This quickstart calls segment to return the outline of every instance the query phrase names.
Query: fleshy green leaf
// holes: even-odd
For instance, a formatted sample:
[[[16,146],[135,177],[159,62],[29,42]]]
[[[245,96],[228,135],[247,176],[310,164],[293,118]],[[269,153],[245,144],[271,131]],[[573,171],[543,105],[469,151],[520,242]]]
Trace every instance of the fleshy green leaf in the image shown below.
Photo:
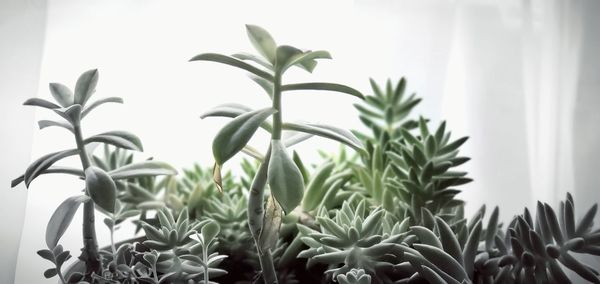
[[[276,52],[277,46],[274,40],[268,32],[264,29],[258,26],[254,25],[246,25],[247,34],[252,44],[258,52],[266,58],[270,62],[274,65],[276,58]]]
[[[101,99],[94,102],[84,109],[81,116],[83,119],[88,114],[94,109],[103,104],[108,103],[123,103],[123,99],[118,97],[109,97],[107,98]]]
[[[218,165],[221,165],[231,158],[237,153],[242,150],[254,134],[260,125],[271,115],[277,111],[272,108],[266,108],[260,110],[249,112],[238,116],[221,129],[215,137],[213,141],[213,154]]]
[[[74,99],[72,91],[66,86],[62,84],[58,83],[50,83],[49,86],[52,95],[57,102],[63,107],[68,107],[72,105],[74,101]]]
[[[115,213],[116,195],[116,187],[115,183],[109,174],[103,170],[94,166],[90,166],[85,171],[85,176],[87,192],[96,205],[105,210],[111,213]]]
[[[96,142],[108,144],[118,147],[131,150],[139,151],[143,151],[143,147],[141,142],[139,138],[135,135],[131,133],[124,131],[111,131],[95,135],[84,140],[85,144]]]
[[[289,67],[291,62],[303,53],[300,49],[287,45],[282,45],[277,47],[276,54],[276,60],[275,67],[278,71],[282,73]]]
[[[56,109],[60,108],[60,106],[46,100],[38,98],[30,98],[23,103],[23,105],[32,106],[36,106],[45,108],[50,109]]]
[[[117,169],[110,171],[109,173],[112,178],[116,180],[121,179],[125,179],[142,177],[147,176],[170,175],[176,175],[177,171],[173,167],[168,164],[164,162],[149,160],[141,162],[126,165]]]
[[[323,199],[325,195],[327,190],[324,186],[325,181],[331,174],[335,165],[332,161],[323,165],[317,169],[307,186],[306,193],[303,202],[303,207],[304,211],[308,212],[314,210],[319,204]]]
[[[74,216],[81,203],[88,201],[90,198],[84,195],[81,195],[68,198],[59,205],[51,217],[47,226],[46,231],[46,242],[49,249],[54,249],[58,243],[58,242],[70,224]]]
[[[79,150],[75,149],[66,150],[52,153],[51,153],[41,157],[30,165],[25,172],[24,176],[24,180],[27,187],[29,187],[30,183],[38,176],[41,174],[56,162],[66,157],[78,154]]]
[[[201,234],[206,245],[213,241],[218,234],[220,230],[220,225],[216,222],[211,220],[205,225],[201,228]]]
[[[309,72],[313,71],[317,64],[317,61],[314,59],[331,59],[331,55],[326,51],[321,50],[319,51],[309,51],[302,54],[294,57],[288,64],[286,68],[293,66],[298,66],[304,69]]]
[[[341,84],[321,82],[313,82],[309,83],[288,84],[282,86],[282,91],[308,90],[333,91],[348,94],[359,98],[364,99],[363,94],[359,91],[353,88]]]
[[[38,123],[39,129],[42,129],[53,126],[60,127],[61,127],[68,130],[73,133],[74,133],[74,129],[73,129],[72,125],[62,122],[53,121],[49,120],[39,120]]]
[[[272,193],[276,200],[281,206],[286,214],[290,212],[299,205],[303,198],[304,184],[302,174],[294,162],[289,156],[283,143],[279,140],[271,140],[271,157],[269,163],[267,178],[268,178],[268,183]]]
[[[273,75],[267,72],[233,57],[228,56],[220,54],[212,53],[203,53],[205,54],[200,54],[189,60],[192,61],[211,61],[233,66],[247,71],[257,76],[261,77],[270,81],[273,81]]]
[[[74,103],[85,107],[85,104],[95,91],[96,86],[98,81],[98,69],[93,69],[85,72],[79,77],[76,83],[75,91],[74,96]]]
[[[362,145],[358,140],[351,139],[346,132],[341,129],[335,128],[330,126],[326,126],[310,124],[282,123],[282,128],[285,130],[289,130],[302,132],[311,134],[335,140],[342,143],[347,145],[360,152],[364,152]],[[354,136],[350,133],[349,134]]]

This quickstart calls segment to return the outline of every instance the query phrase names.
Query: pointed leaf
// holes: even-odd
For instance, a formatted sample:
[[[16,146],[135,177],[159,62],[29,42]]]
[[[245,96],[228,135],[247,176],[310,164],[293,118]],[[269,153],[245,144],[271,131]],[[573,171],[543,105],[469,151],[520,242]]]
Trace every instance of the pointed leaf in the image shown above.
[[[85,171],[86,187],[89,195],[96,205],[105,210],[111,213],[115,213],[116,193],[116,187],[115,183],[109,174],[103,170],[94,166],[90,166]]]
[[[305,124],[287,123],[283,123],[282,128],[285,130],[289,130],[302,132],[311,134],[335,140],[342,143],[347,145],[360,152],[364,152],[363,146],[359,143],[353,139],[350,139],[347,135],[340,132],[341,129],[334,128],[329,126],[325,127],[318,125]],[[336,131],[333,130],[336,129]]]
[[[252,44],[258,52],[266,58],[270,62],[274,65],[276,58],[276,52],[277,46],[274,40],[268,32],[264,29],[258,26],[254,25],[246,25],[247,34]]]
[[[74,99],[74,103],[85,107],[85,104],[95,91],[96,86],[98,81],[98,73],[97,69],[93,69],[85,72],[78,78],[75,89]]]
[[[122,104],[123,103],[123,99],[119,97],[109,97],[107,98],[101,99],[94,102],[84,109],[81,116],[83,119],[88,114],[94,109],[103,104],[108,103],[118,103]]]
[[[305,83],[291,84],[283,85],[281,89],[283,91],[308,90],[333,91],[348,94],[359,98],[364,99],[363,94],[357,90],[352,88],[345,85],[338,84],[334,83],[316,82],[309,83]]]
[[[126,131],[111,131],[95,135],[84,140],[85,144],[96,142],[108,144],[125,149],[139,151],[143,151],[143,147],[141,142],[139,138],[135,135]]]
[[[260,110],[249,112],[238,116],[221,129],[213,140],[213,154],[217,163],[221,165],[243,149],[261,124],[264,121],[271,115],[277,111],[272,108],[266,108]]]
[[[304,184],[302,174],[296,165],[287,153],[286,148],[280,140],[271,140],[271,157],[269,163],[267,178],[270,189],[277,202],[281,205],[286,214],[290,213],[293,209],[299,205],[302,200],[304,188]]]
[[[57,102],[63,107],[67,107],[73,104],[74,100],[73,94],[71,90],[66,86],[62,84],[58,83],[50,83],[49,86],[52,95]]]
[[[66,157],[78,154],[79,150],[75,149],[66,150],[52,153],[46,155],[33,162],[26,170],[24,176],[24,180],[27,187],[29,187],[30,183],[38,176],[41,174],[56,162]]]
[[[23,103],[23,105],[32,106],[36,106],[45,108],[50,109],[56,109],[60,108],[60,106],[46,100],[38,98],[30,98]]]
[[[84,195],[74,196],[68,198],[59,205],[51,217],[48,223],[46,230],[46,243],[49,249],[54,249],[58,243],[58,242],[66,230],[69,226],[75,214],[81,203],[86,202],[90,199],[89,197]]]
[[[243,69],[257,76],[261,77],[270,81],[273,81],[273,75],[265,71],[251,65],[233,57],[228,56],[220,54],[212,53],[203,53],[205,54],[200,54],[189,60],[192,61],[211,61],[233,66],[238,68]]]
[[[53,121],[49,120],[39,120],[38,123],[39,129],[42,129],[53,126],[60,127],[61,127],[68,130],[73,133],[74,133],[74,130],[72,125],[62,122]]]
[[[176,175],[177,171],[173,167],[168,164],[164,162],[149,160],[141,162],[126,165],[117,169],[110,171],[109,173],[112,178],[116,180],[121,179],[125,179],[142,177],[146,176],[169,175]]]

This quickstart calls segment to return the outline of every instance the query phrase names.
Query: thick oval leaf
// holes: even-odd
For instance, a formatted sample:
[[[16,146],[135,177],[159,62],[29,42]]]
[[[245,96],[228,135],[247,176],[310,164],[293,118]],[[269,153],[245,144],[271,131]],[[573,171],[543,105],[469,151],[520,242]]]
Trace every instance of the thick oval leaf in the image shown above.
[[[124,131],[111,131],[95,135],[84,140],[85,144],[96,142],[108,144],[118,147],[126,149],[139,151],[143,151],[143,147],[140,139],[135,135],[131,133]]]
[[[319,125],[299,124],[295,123],[282,123],[282,129],[287,130],[297,131],[311,134],[335,140],[349,146],[358,151],[362,153],[364,150],[361,143],[356,143],[360,141],[354,141],[354,139],[350,139],[346,134],[343,134],[339,131],[333,131],[334,128],[329,126],[325,127]],[[336,128],[334,129],[341,130]]]
[[[94,102],[84,109],[81,116],[83,118],[88,114],[94,109],[99,106],[106,103],[123,103],[123,99],[119,97],[109,97],[107,98],[101,99]]]
[[[122,179],[135,178],[148,176],[167,175],[176,175],[177,171],[173,167],[168,164],[164,162],[149,160],[141,162],[130,164],[124,166],[114,170],[110,171],[109,174],[114,180]]]
[[[84,195],[74,196],[68,198],[59,205],[51,217],[48,223],[46,230],[46,242],[49,249],[54,249],[58,243],[58,242],[70,224],[74,216],[81,203],[88,201],[90,198]]]
[[[264,29],[258,26],[254,25],[246,25],[247,34],[252,44],[259,53],[264,56],[267,60],[273,64],[275,63],[277,46],[274,40],[268,32]]]
[[[221,165],[243,149],[261,124],[270,116],[277,111],[273,108],[266,108],[260,110],[249,112],[238,116],[221,129],[214,138],[213,143],[213,154],[218,165]]]
[[[27,187],[29,187],[30,183],[38,176],[41,174],[56,162],[66,157],[72,156],[78,154],[79,150],[75,149],[66,150],[52,153],[46,155],[33,162],[26,170],[24,176],[24,180]]]
[[[267,178],[270,189],[277,202],[279,203],[286,214],[291,212],[296,207],[299,205],[303,198],[304,184],[302,174],[296,165],[287,153],[286,149],[281,140],[271,140],[271,157],[269,163]]]
[[[282,86],[282,91],[309,90],[334,91],[351,95],[359,98],[364,100],[364,95],[359,91],[355,89],[348,86],[334,83],[316,82],[307,83],[289,84]]]
[[[201,229],[201,234],[206,245],[210,244],[215,238],[218,234],[220,230],[220,225],[216,222],[211,220],[207,223]]]
[[[72,91],[66,86],[62,84],[58,83],[50,83],[49,86],[52,95],[57,102],[63,107],[68,107],[72,105],[74,101],[74,99]]]
[[[46,100],[37,98],[30,98],[23,103],[23,105],[32,106],[36,106],[45,108],[50,109],[56,109],[60,108],[60,106]]]
[[[87,101],[92,95],[95,91],[96,86],[98,81],[98,73],[97,69],[93,69],[85,72],[79,77],[76,83],[75,91],[74,96],[74,103],[79,105],[84,106]]]
[[[273,82],[273,75],[267,72],[233,57],[220,54],[212,53],[204,53],[193,57],[190,61],[211,61],[233,66],[247,71],[258,76]]]
[[[96,205],[105,210],[111,213],[115,213],[116,195],[116,187],[115,183],[109,174],[103,170],[94,166],[90,166],[85,171],[85,176],[87,192]]]
[[[74,130],[72,125],[62,122],[53,121],[49,120],[39,120],[38,123],[39,129],[42,129],[53,126],[60,127],[61,127],[68,130],[73,133],[74,133]]]

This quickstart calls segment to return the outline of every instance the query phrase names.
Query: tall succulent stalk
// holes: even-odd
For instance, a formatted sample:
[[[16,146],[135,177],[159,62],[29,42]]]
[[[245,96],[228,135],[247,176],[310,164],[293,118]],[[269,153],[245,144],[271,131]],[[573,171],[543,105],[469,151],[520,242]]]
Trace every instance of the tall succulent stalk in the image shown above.
[[[317,65],[316,59],[326,59],[331,58],[327,51],[304,51],[288,45],[277,45],[269,33],[258,26],[246,25],[249,40],[262,56],[244,53],[240,53],[229,56],[212,53],[206,53],[195,56],[191,61],[211,61],[233,66],[251,72],[251,79],[261,86],[272,100],[272,107],[254,111],[247,107],[237,104],[225,104],[205,113],[202,117],[217,116],[235,117],[216,136],[213,143],[213,153],[216,161],[214,173],[214,179],[220,189],[220,169],[225,162],[239,152],[243,151],[260,160],[261,164],[252,183],[248,203],[248,223],[259,254],[263,280],[267,283],[278,283],[271,250],[275,247],[283,215],[291,212],[302,202],[304,191],[303,177],[298,167],[287,153],[287,148],[305,139],[298,139],[282,141],[282,130],[303,132],[306,138],[316,135],[335,140],[348,145],[361,152],[363,147],[358,139],[348,131],[325,125],[290,123],[282,122],[282,95],[283,91],[304,90],[319,90],[340,92],[363,98],[362,94],[356,90],[346,86],[338,84],[317,82],[285,85],[282,80],[285,72],[289,67],[296,66],[311,72]],[[266,156],[246,145],[260,126],[271,133],[271,141]],[[271,193],[265,206],[264,190],[268,183]],[[272,116],[272,123],[266,120]]]
[[[40,129],[48,127],[61,127],[71,132],[74,136],[77,148],[60,151],[43,156],[32,163],[26,170],[24,174],[12,181],[11,186],[15,187],[23,181],[28,188],[34,179],[43,174],[49,174],[60,173],[74,175],[85,180],[86,185],[84,194],[70,197],[60,204],[51,217],[46,230],[46,243],[49,248],[38,251],[39,255],[53,263],[56,267],[45,270],[44,275],[48,278],[58,275],[63,283],[67,281],[61,271],[62,264],[71,257],[69,251],[64,251],[58,243],[60,239],[69,226],[79,206],[84,203],[82,232],[83,248],[79,259],[85,263],[85,280],[90,282],[93,274],[100,275],[102,268],[95,228],[95,210],[99,210],[107,215],[114,215],[117,210],[117,192],[115,180],[125,180],[145,176],[177,174],[175,170],[167,164],[155,161],[146,161],[127,165],[108,171],[108,172],[91,164],[87,146],[92,143],[103,143],[130,150],[142,151],[142,144],[138,137],[131,133],[124,131],[111,131],[84,138],[82,131],[81,122],[92,110],[105,103],[123,103],[122,99],[117,97],[109,97],[87,104],[88,100],[94,94],[98,79],[98,71],[94,69],[83,73],[77,81],[74,92],[66,86],[59,83],[51,83],[49,88],[56,103],[40,98],[33,98],[26,101],[25,105],[36,106],[52,110],[64,119],[60,121],[44,120],[38,122]],[[75,168],[54,166],[60,159],[79,154],[82,168]]]

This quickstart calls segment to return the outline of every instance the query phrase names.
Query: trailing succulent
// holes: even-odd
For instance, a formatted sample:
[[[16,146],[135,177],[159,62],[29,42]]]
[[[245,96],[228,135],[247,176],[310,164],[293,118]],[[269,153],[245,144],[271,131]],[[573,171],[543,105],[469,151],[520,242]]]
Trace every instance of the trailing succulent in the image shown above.
[[[256,110],[237,104],[224,104],[204,113],[201,118],[221,116],[234,118],[216,134],[213,143],[214,165],[212,169],[198,165],[177,172],[167,164],[149,159],[137,162],[133,151],[142,151],[141,140],[127,131],[112,131],[84,138],[80,122],[93,109],[107,102],[123,103],[120,98],[105,98],[89,104],[98,79],[97,70],[86,71],[77,81],[74,92],[62,84],[50,83],[50,91],[56,102],[32,98],[24,103],[49,109],[63,117],[62,121],[39,121],[40,128],[56,126],[69,130],[75,137],[75,148],[49,154],[33,162],[23,175],[12,182],[13,187],[24,181],[27,187],[41,174],[61,173],[73,175],[85,181],[83,193],[66,199],[50,218],[46,234],[47,248],[37,253],[53,265],[43,273],[46,278],[58,277],[61,283],[325,283],[358,284],[381,283],[571,283],[573,274],[592,283],[600,283],[598,269],[579,261],[579,254],[600,255],[600,229],[593,227],[597,204],[576,221],[574,200],[570,194],[555,208],[539,202],[534,214],[526,209],[505,226],[499,219],[499,208],[495,208],[487,219],[484,205],[471,219],[464,216],[464,201],[457,198],[460,186],[472,180],[459,167],[470,159],[459,154],[459,149],[468,138],[452,138],[444,121],[434,127],[428,119],[411,115],[421,100],[414,94],[406,96],[406,79],[379,85],[371,79],[372,96],[344,85],[319,82],[287,84],[284,76],[289,68],[296,67],[312,72],[318,60],[331,58],[327,51],[308,51],[285,45],[277,45],[268,32],[257,26],[247,25],[246,32],[258,54],[240,53],[229,55],[205,53],[193,57],[190,61],[212,61],[245,70],[269,97],[272,106]],[[334,91],[355,96],[361,100],[354,105],[366,129],[349,131],[326,125],[282,121],[282,93],[309,90]],[[287,150],[313,136],[320,136],[341,142],[340,152],[332,154],[321,152],[323,162],[306,166],[297,152]],[[83,245],[81,257],[74,261],[59,243],[80,204],[84,204]],[[111,235],[111,244],[98,248],[93,216],[101,212]],[[115,243],[113,233],[127,221],[132,222],[140,236]],[[242,174],[222,173],[224,164],[240,151],[249,156],[240,163]],[[248,145],[259,128],[271,134],[271,142],[262,150]],[[58,167],[53,164],[64,158],[79,155],[81,168]]]

